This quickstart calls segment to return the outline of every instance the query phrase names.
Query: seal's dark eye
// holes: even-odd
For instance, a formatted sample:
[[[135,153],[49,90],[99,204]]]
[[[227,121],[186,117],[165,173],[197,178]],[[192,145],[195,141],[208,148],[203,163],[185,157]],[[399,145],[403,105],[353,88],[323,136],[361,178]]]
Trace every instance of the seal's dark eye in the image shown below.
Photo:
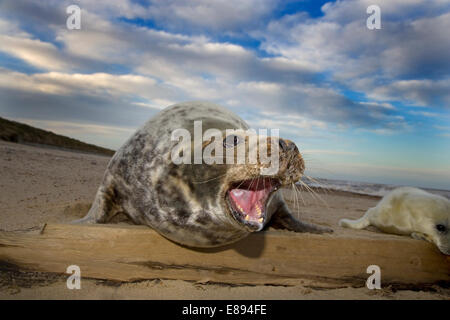
[[[446,226],[445,226],[441,224],[437,224],[436,227],[436,228],[438,231],[443,233],[444,231],[445,233],[447,229]]]
[[[223,142],[223,146],[226,148],[228,148],[236,146],[240,141],[239,137],[235,135],[231,135],[227,137],[226,137]]]

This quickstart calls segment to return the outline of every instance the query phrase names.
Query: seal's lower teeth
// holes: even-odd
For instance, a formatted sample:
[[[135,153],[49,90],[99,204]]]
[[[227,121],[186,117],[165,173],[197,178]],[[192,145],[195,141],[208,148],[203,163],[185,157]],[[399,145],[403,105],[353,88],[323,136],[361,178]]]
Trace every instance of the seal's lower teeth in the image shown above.
[[[256,205],[255,205],[258,216],[261,216],[261,212],[262,214],[261,209],[257,203]]]
[[[258,219],[259,222],[262,223],[263,222],[263,218]]]
[[[247,214],[245,217],[246,222],[247,221],[249,221],[249,216]]]

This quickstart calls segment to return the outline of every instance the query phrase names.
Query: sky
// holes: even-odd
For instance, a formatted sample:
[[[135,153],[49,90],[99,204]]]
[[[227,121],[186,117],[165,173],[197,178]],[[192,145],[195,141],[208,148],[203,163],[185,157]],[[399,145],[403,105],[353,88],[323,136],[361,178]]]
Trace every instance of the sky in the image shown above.
[[[174,103],[193,100],[211,101],[231,109],[255,128],[280,129],[280,135],[295,142],[306,159],[307,174],[316,177],[450,189],[450,0],[317,1],[239,0],[159,0],[153,1],[119,0],[42,0],[38,1],[2,0],[0,4],[0,116],[113,149],[118,149],[136,129],[162,109]],[[81,8],[81,30],[68,30],[66,8],[74,3]],[[377,4],[381,11],[381,29],[368,30],[366,8]]]

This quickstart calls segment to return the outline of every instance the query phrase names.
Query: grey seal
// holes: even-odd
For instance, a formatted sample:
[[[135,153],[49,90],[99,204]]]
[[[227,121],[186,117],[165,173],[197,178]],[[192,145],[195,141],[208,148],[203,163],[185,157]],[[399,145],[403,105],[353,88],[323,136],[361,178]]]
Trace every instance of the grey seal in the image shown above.
[[[330,228],[315,225],[297,220],[291,213],[278,188],[293,184],[300,179],[305,167],[303,159],[296,145],[287,139],[275,138],[267,142],[267,153],[278,151],[279,158],[278,171],[270,175],[261,175],[261,168],[268,165],[258,158],[256,163],[210,164],[205,163],[177,164],[173,162],[173,150],[177,145],[177,141],[173,141],[172,134],[175,130],[182,128],[195,135],[194,122],[201,121],[203,130],[215,128],[224,134],[223,149],[237,148],[235,144],[245,142],[247,152],[259,146],[249,144],[249,137],[243,137],[236,133],[226,136],[227,129],[248,130],[246,122],[226,108],[207,102],[185,102],[167,107],[149,120],[129,138],[110,160],[94,201],[87,215],[75,223],[106,223],[115,215],[120,212],[124,213],[135,223],[149,226],[165,237],[177,243],[192,247],[216,247],[232,243],[244,238],[252,232],[259,231],[269,224],[277,228],[284,228],[292,231],[317,233],[332,232]],[[201,146],[203,150],[215,139],[211,139]]]
[[[450,255],[450,200],[439,195],[433,194],[421,189],[410,187],[401,187],[395,189],[383,197],[376,207],[368,209],[364,216],[357,220],[341,219],[339,223],[342,227],[357,229],[362,229],[372,225],[384,232],[402,235],[409,235],[414,238],[428,241],[435,244],[443,254]]]

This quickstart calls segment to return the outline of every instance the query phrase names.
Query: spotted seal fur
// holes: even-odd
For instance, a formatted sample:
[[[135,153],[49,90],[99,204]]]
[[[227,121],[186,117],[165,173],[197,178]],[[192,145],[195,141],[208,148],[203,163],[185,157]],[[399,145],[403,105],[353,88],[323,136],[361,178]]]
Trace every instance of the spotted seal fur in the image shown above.
[[[276,192],[280,187],[290,185],[300,179],[304,170],[304,161],[296,145],[291,141],[280,138],[274,142],[269,140],[267,144],[267,154],[276,149],[279,153],[279,168],[277,173],[272,175],[260,175],[260,168],[265,165],[259,162],[252,164],[175,164],[171,158],[171,152],[177,143],[171,139],[171,133],[178,128],[183,128],[194,134],[194,121],[202,121],[203,129],[215,128],[224,132],[228,129],[237,129],[246,130],[250,127],[240,118],[227,109],[214,104],[203,102],[190,102],[173,105],[163,110],[148,121],[129,138],[110,160],[92,206],[87,215],[76,223],[107,223],[116,213],[123,212],[135,223],[149,226],[170,240],[187,246],[198,247],[214,247],[236,242],[252,232],[259,231],[270,222],[275,227],[300,232],[310,232],[315,233],[332,232],[331,229],[299,221],[293,217],[280,192]],[[272,143],[280,144],[277,148],[271,147]],[[239,138],[232,136],[232,143]],[[247,148],[253,147],[246,141]],[[208,141],[202,147],[208,146]]]

